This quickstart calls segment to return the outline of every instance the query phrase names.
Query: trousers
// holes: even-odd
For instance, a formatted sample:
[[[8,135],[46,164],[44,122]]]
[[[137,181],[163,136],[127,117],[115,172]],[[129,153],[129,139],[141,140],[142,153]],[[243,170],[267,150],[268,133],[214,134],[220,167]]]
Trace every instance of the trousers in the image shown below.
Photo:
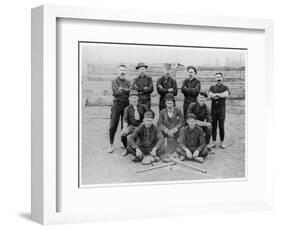
[[[121,121],[121,130],[123,127],[123,121],[124,110],[129,104],[129,102],[114,102],[111,108],[110,122],[109,133],[110,140],[110,144],[113,144],[114,142],[115,133],[116,133],[119,122],[120,119]]]
[[[213,141],[216,141],[217,133],[217,128],[219,125],[219,129],[220,139],[222,141],[224,141],[225,135],[225,130],[224,126],[226,114],[226,110],[224,106],[223,108],[217,109],[212,108],[211,112],[212,120],[212,137]]]
[[[142,146],[139,147],[141,151],[142,151],[144,155],[149,155],[154,146],[148,147],[140,147]],[[165,148],[163,144],[156,152],[156,155],[159,156],[164,153],[165,153]],[[128,153],[132,154],[132,155],[136,156],[136,150],[131,147],[132,146],[128,145],[127,148]]]
[[[208,146],[207,145],[200,151],[199,156],[202,157],[206,157],[208,154],[210,150]],[[184,156],[186,157],[186,153],[182,148],[178,147],[176,150],[176,151],[179,155]],[[193,150],[192,154],[194,152]]]

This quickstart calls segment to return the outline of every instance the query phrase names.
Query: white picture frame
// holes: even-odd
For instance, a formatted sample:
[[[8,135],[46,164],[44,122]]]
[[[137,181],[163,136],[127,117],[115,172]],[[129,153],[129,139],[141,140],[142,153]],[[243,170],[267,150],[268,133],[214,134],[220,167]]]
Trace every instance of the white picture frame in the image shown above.
[[[42,224],[50,224],[113,219],[136,218],[155,216],[183,215],[191,213],[222,212],[228,211],[233,212],[239,211],[267,209],[272,207],[272,182],[271,155],[270,148],[267,149],[263,171],[265,176],[259,183],[263,183],[265,190],[263,196],[253,201],[235,199],[231,202],[223,201],[219,202],[215,201],[207,204],[193,203],[191,207],[175,202],[170,204],[171,208],[176,208],[177,212],[166,211],[158,205],[141,209],[147,214],[142,214],[127,207],[120,213],[110,213],[99,204],[102,212],[98,213],[94,211],[77,212],[57,211],[59,195],[57,192],[61,182],[57,176],[57,168],[60,160],[56,157],[57,147],[57,97],[58,91],[56,75],[57,68],[56,55],[57,51],[56,40],[57,32],[56,28],[57,19],[62,18],[77,20],[81,19],[90,20],[101,20],[106,22],[119,21],[130,23],[145,23],[156,25],[210,27],[229,29],[258,30],[264,32],[265,40],[265,71],[264,78],[270,79],[264,87],[265,103],[268,109],[273,109],[273,104],[270,99],[273,94],[272,90],[274,82],[273,76],[273,21],[264,19],[257,19],[222,17],[165,14],[157,12],[136,12],[60,6],[45,5],[32,9],[32,115],[32,147],[31,194],[32,200],[31,207],[32,219]],[[266,145],[270,147],[270,138],[266,132]],[[263,115],[268,119],[267,113]],[[134,185],[129,188],[134,190]],[[100,197],[102,201],[106,197]]]

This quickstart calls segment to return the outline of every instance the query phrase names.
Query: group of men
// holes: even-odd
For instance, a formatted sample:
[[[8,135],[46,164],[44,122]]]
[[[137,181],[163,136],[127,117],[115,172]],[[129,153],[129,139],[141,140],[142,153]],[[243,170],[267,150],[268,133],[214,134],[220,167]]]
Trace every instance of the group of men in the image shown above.
[[[182,85],[181,90],[184,96],[183,112],[176,106],[175,97],[178,93],[177,82],[171,76],[171,72],[172,68],[171,64],[165,64],[164,69],[164,75],[157,80],[156,85],[157,91],[160,95],[159,104],[159,117],[155,125],[153,121],[156,114],[151,109],[151,94],[154,89],[152,78],[146,75],[147,65],[143,63],[138,63],[136,69],[139,73],[138,77],[133,80],[132,84],[125,78],[126,72],[126,65],[119,65],[117,78],[112,81],[112,90],[114,99],[111,111],[109,134],[110,138],[110,144],[109,153],[113,152],[114,137],[120,120],[121,120],[121,143],[125,149],[123,156],[130,154],[134,155],[133,161],[137,162],[141,161],[144,164],[150,164],[153,162],[161,160],[166,163],[171,156],[178,157],[182,160],[190,159],[202,163],[207,155],[214,151],[210,150],[216,146],[217,126],[219,126],[220,140],[220,147],[224,149],[224,126],[226,110],[226,99],[230,93],[229,88],[223,84],[223,74],[219,72],[215,74],[216,83],[210,87],[209,92],[201,91],[201,82],[196,78],[197,70],[194,66],[187,66],[187,72],[188,76],[184,81]],[[205,103],[208,97],[212,100],[211,111]],[[213,142],[209,143],[212,136]]]

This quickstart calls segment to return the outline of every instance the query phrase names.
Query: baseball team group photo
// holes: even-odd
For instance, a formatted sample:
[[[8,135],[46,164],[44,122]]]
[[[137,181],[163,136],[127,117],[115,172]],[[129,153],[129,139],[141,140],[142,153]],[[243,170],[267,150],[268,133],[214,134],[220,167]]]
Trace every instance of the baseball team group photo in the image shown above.
[[[226,179],[246,179],[246,98],[246,72],[247,50],[243,49],[155,45],[88,42],[79,42],[79,126],[79,169],[80,187],[87,186],[151,182],[200,181]]]

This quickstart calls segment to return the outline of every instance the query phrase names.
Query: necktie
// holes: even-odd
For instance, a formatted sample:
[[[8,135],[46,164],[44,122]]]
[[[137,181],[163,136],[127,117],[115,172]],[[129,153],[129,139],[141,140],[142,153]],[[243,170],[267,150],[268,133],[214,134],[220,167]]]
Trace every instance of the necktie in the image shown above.
[[[137,106],[134,106],[134,116],[135,120],[140,120],[140,116],[138,110],[137,111]]]

